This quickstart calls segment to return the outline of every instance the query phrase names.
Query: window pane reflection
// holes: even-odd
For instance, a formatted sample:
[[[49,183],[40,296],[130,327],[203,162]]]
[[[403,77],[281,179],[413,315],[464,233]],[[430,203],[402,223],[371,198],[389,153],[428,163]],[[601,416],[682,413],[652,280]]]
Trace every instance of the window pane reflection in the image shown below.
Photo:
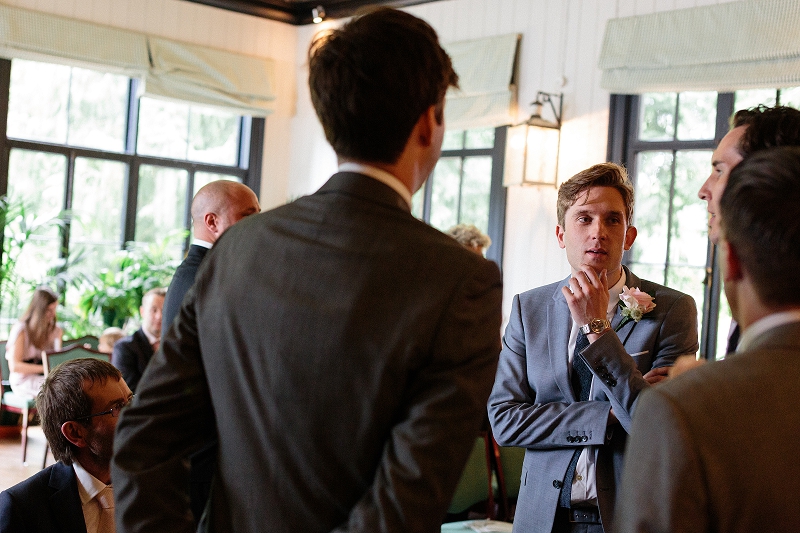
[[[679,94],[679,113],[677,135],[678,140],[690,140],[713,139],[715,134],[716,120],[717,92],[684,92]]]
[[[125,128],[127,116],[129,77],[77,68],[73,68],[70,89],[69,122],[68,144],[73,145],[119,152],[125,149]]]
[[[431,217],[430,225],[444,231],[458,223],[458,211],[461,165],[461,158],[455,157],[444,157],[439,160],[434,171],[432,180]]]
[[[186,206],[186,194],[188,179],[188,173],[183,170],[147,165],[141,165],[139,176],[138,201],[135,241],[149,243],[160,242],[184,228],[184,217]],[[176,240],[175,244],[171,245],[172,258],[180,259],[182,255],[182,245]]]
[[[667,242],[667,225],[673,157],[672,152],[662,151],[640,152],[637,157],[637,174],[636,179],[634,224],[637,228],[638,234],[632,252],[633,262],[660,265],[661,274],[651,280],[659,282],[663,281],[663,270],[666,258]]]
[[[186,159],[188,142],[188,127],[189,107],[185,105],[148,98],[140,98],[137,149],[139,154],[177,159]]]
[[[12,61],[7,133],[9,137],[57,143],[66,143],[68,118],[67,114],[70,82],[70,67],[16,59]]]
[[[639,122],[639,139],[646,141],[656,141],[673,140],[675,133],[675,126],[674,122],[677,99],[677,93],[645,93],[640,97],[641,106]]]
[[[120,248],[122,237],[122,214],[123,188],[127,167],[124,163],[97,159],[77,158],[75,164],[75,179],[74,184],[71,233],[71,240],[76,246],[71,248],[71,253],[83,253],[79,266],[80,271],[90,275],[98,273],[101,269],[109,267],[115,251]]]
[[[707,223],[708,219],[706,203],[696,195],[708,175],[712,152],[705,150],[677,151],[675,162],[675,181],[672,204],[673,205],[672,230],[669,262],[673,264],[689,265],[705,268],[707,252]]]
[[[477,129],[467,130],[465,137],[465,149],[477,149],[492,148],[494,145],[495,128],[481,128]]]
[[[752,90],[740,90],[735,92],[734,105],[734,111],[755,107],[761,104],[768,106],[774,106],[776,103],[776,89],[754,89]]]
[[[486,234],[488,230],[489,214],[489,204],[488,199],[490,195],[492,158],[488,155],[478,157],[465,157],[464,162],[464,176],[462,186],[460,214],[457,223],[466,223],[473,224]]]

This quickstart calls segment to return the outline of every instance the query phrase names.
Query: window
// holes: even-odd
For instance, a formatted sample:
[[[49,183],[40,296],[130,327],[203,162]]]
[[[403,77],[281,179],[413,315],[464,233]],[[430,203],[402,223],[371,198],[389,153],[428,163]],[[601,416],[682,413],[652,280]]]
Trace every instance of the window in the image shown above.
[[[711,154],[728,130],[728,120],[735,110],[757,106],[782,104],[796,107],[800,102],[800,88],[738,91],[734,93],[699,92],[665,93],[646,93],[638,96],[612,95],[608,159],[625,164],[634,183],[636,196],[634,221],[639,235],[624,260],[639,276],[664,284],[693,296],[700,312],[701,355],[708,358],[724,358],[731,315],[726,300],[720,298],[721,287],[715,249],[707,239],[707,204],[696,195],[711,170]]]
[[[7,118],[6,134],[1,138],[8,155],[7,165],[0,165],[0,193],[22,204],[36,225],[19,258],[16,271],[22,275],[23,286],[39,284],[68,259],[73,265],[71,275],[96,275],[128,241],[160,242],[172,235],[169,254],[179,260],[191,239],[182,237],[190,227],[189,205],[198,188],[216,179],[237,180],[259,191],[264,120],[186,103],[138,97],[139,81],[125,76],[73,67],[17,59],[0,61],[0,105],[0,118]],[[28,295],[17,295],[17,301],[9,301],[6,294],[1,314],[10,320],[18,317]],[[67,291],[67,299],[76,298]]]
[[[465,130],[450,130],[445,133],[441,156],[432,174],[424,186],[414,195],[412,213],[443,232],[456,224],[465,223],[474,225],[489,236],[493,242],[485,254],[501,266],[505,210],[505,192],[502,182],[506,127]]]

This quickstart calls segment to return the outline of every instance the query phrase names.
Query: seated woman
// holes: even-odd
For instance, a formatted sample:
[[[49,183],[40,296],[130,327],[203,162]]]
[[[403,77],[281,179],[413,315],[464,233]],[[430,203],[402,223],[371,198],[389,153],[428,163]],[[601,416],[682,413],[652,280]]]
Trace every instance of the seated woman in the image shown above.
[[[57,350],[61,348],[63,330],[56,325],[56,308],[58,304],[58,296],[48,287],[39,287],[35,291],[30,304],[21,319],[12,327],[6,347],[6,357],[9,363],[9,380],[12,390],[17,393],[33,397],[37,395],[44,380],[42,359],[44,352]]]

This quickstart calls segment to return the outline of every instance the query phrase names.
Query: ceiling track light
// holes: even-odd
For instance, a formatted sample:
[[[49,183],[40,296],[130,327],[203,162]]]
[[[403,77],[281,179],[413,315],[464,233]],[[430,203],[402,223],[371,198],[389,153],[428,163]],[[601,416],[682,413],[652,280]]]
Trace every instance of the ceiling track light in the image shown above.
[[[312,9],[312,19],[313,23],[318,24],[324,20],[326,15],[324,7],[322,5],[318,5],[318,6]]]

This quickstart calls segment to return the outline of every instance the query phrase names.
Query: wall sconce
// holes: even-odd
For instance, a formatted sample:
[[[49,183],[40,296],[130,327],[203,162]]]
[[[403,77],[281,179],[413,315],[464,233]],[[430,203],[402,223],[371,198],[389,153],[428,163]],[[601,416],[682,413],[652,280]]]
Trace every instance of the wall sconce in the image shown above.
[[[534,107],[534,112],[525,123],[508,127],[506,145],[504,175],[504,183],[506,187],[513,185],[548,185],[556,188],[560,142],[560,133],[563,104],[563,93],[554,94],[538,91],[536,100],[530,104]],[[549,104],[556,121],[554,122],[543,119],[541,115],[542,105]],[[554,105],[553,99],[558,99],[558,108]]]
[[[312,9],[312,19],[313,23],[318,24],[324,20],[326,15],[324,7],[322,5],[318,5],[318,6]]]

